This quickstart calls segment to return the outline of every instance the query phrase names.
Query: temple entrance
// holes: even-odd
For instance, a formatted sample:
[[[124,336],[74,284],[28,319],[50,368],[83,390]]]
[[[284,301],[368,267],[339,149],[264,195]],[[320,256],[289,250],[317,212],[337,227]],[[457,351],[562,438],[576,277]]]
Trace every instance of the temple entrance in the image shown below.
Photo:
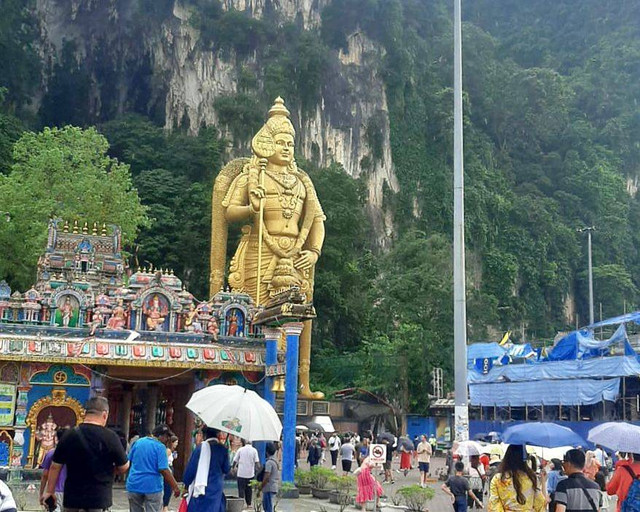
[[[178,456],[174,463],[175,477],[180,478],[192,449],[191,442],[194,425],[194,416],[187,411],[185,406],[194,389],[193,373],[174,369],[128,368],[118,367],[109,369],[110,380],[106,392],[110,405],[110,413],[108,424],[128,443],[135,435],[142,436],[149,434],[157,424],[167,423],[179,439]],[[164,376],[167,380],[160,380]]]

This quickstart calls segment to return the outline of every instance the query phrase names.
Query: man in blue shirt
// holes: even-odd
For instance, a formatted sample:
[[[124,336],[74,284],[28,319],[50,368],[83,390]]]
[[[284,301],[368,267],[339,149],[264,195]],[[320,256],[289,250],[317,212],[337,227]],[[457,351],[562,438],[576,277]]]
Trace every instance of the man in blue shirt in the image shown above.
[[[171,487],[176,498],[180,495],[180,489],[169,469],[167,451],[167,444],[173,434],[167,425],[159,425],[154,430],[152,435],[139,439],[133,445],[129,453],[130,469],[126,485],[130,507],[130,512],[161,512],[163,505],[163,478]]]

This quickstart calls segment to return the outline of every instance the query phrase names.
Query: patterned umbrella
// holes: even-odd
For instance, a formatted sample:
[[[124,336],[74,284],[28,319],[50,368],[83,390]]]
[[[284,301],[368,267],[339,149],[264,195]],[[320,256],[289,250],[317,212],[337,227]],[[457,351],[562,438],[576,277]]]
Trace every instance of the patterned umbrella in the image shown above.
[[[590,430],[588,436],[588,440],[612,450],[633,453],[640,453],[640,427],[626,422],[608,422],[597,426]]]
[[[222,431],[250,441],[279,441],[282,430],[282,424],[274,408],[256,393],[239,386],[215,385],[201,389],[193,394],[186,407],[198,415],[207,426],[218,429]]]

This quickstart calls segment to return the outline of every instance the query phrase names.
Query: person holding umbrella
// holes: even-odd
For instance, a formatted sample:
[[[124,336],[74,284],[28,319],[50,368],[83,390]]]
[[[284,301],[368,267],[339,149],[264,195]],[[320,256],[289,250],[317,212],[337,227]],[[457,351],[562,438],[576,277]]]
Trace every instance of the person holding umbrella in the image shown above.
[[[230,470],[230,466],[228,452],[224,445],[217,440],[220,432],[216,429],[207,427],[204,431],[204,440],[193,452],[187,465],[183,478],[184,485],[189,488],[188,507],[188,512],[226,512],[226,500],[223,492],[224,482],[224,477]]]

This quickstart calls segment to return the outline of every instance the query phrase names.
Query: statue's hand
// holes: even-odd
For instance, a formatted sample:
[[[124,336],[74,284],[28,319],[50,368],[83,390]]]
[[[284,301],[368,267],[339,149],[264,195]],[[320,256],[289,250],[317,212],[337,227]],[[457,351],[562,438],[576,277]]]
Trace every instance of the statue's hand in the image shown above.
[[[266,192],[265,187],[260,185],[256,185],[255,187],[250,190],[249,196],[251,204],[251,207],[254,212],[258,212],[260,205],[260,201],[266,197]]]
[[[313,267],[316,263],[318,259],[318,254],[312,251],[308,250],[304,250],[300,252],[298,257],[294,262],[294,267],[298,270],[308,270]]]

